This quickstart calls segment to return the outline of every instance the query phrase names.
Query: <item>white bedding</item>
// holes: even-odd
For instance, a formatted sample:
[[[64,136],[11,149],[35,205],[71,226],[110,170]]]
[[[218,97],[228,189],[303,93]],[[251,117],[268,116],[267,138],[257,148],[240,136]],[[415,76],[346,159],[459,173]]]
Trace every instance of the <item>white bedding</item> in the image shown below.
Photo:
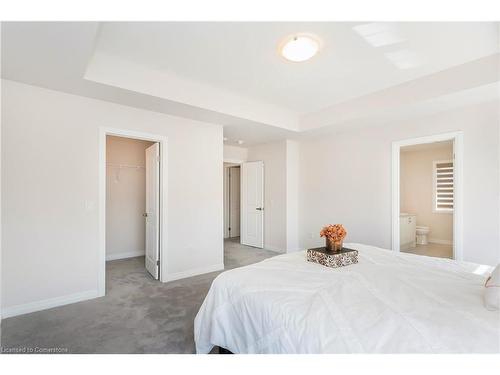
[[[451,353],[500,352],[500,312],[488,311],[483,304],[483,288],[487,273],[491,268],[450,260],[399,253],[360,244],[345,244],[359,251],[359,264],[333,269],[305,261],[305,252],[281,255],[252,265],[224,272],[215,279],[195,320],[195,338],[197,353],[207,353],[216,345],[237,353]]]

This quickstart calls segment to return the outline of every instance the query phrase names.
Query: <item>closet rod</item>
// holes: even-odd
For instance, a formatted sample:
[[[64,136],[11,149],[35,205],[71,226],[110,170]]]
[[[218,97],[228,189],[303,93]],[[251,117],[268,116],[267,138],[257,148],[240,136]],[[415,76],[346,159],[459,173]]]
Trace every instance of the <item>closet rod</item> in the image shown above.
[[[140,169],[145,168],[144,166],[132,165],[122,164],[110,163],[106,163],[107,166],[122,168],[127,168]]]

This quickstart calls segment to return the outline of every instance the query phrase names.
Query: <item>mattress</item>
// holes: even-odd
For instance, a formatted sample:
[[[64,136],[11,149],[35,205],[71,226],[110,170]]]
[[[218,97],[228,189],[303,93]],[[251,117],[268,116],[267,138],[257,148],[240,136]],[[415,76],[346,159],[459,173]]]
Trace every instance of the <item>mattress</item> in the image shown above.
[[[197,353],[208,353],[216,345],[236,353],[500,353],[500,315],[498,311],[488,311],[483,304],[483,287],[490,267],[444,259],[395,252],[365,245],[352,243],[345,246],[359,250],[359,263],[339,268],[329,268],[306,261],[304,252],[280,255],[255,264],[224,272],[215,279],[195,319],[194,332]]]

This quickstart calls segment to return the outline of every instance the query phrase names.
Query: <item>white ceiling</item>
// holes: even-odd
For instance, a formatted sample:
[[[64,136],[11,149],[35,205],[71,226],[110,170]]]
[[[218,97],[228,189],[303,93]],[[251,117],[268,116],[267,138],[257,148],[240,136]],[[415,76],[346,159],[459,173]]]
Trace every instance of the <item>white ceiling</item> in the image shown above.
[[[495,53],[498,49],[497,26],[493,23],[253,23],[198,23],[168,22],[156,23],[148,22],[118,23],[102,23],[95,50],[141,65],[215,87],[227,89],[237,94],[281,107],[300,114],[317,111],[328,106],[377,91]],[[298,32],[308,32],[317,35],[323,44],[320,53],[308,62],[296,63],[287,61],[278,54],[278,45],[285,37]]]
[[[433,112],[487,99],[498,98],[498,56],[484,57],[499,52],[496,23],[223,23],[172,23],[20,22],[8,23],[2,22],[2,77],[8,79],[107,101],[223,125],[225,135],[231,139],[244,139],[246,145],[302,136],[316,132],[368,122],[381,122],[391,117]],[[311,61],[303,63],[288,63],[277,54],[277,45],[282,38],[296,31],[313,32],[321,38],[324,47]]]

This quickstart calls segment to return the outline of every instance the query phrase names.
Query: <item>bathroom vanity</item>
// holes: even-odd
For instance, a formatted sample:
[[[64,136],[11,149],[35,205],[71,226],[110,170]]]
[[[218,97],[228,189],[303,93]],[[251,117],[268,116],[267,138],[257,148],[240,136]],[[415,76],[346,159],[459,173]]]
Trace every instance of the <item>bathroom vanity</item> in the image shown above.
[[[400,250],[404,250],[416,247],[416,214],[400,213]]]

